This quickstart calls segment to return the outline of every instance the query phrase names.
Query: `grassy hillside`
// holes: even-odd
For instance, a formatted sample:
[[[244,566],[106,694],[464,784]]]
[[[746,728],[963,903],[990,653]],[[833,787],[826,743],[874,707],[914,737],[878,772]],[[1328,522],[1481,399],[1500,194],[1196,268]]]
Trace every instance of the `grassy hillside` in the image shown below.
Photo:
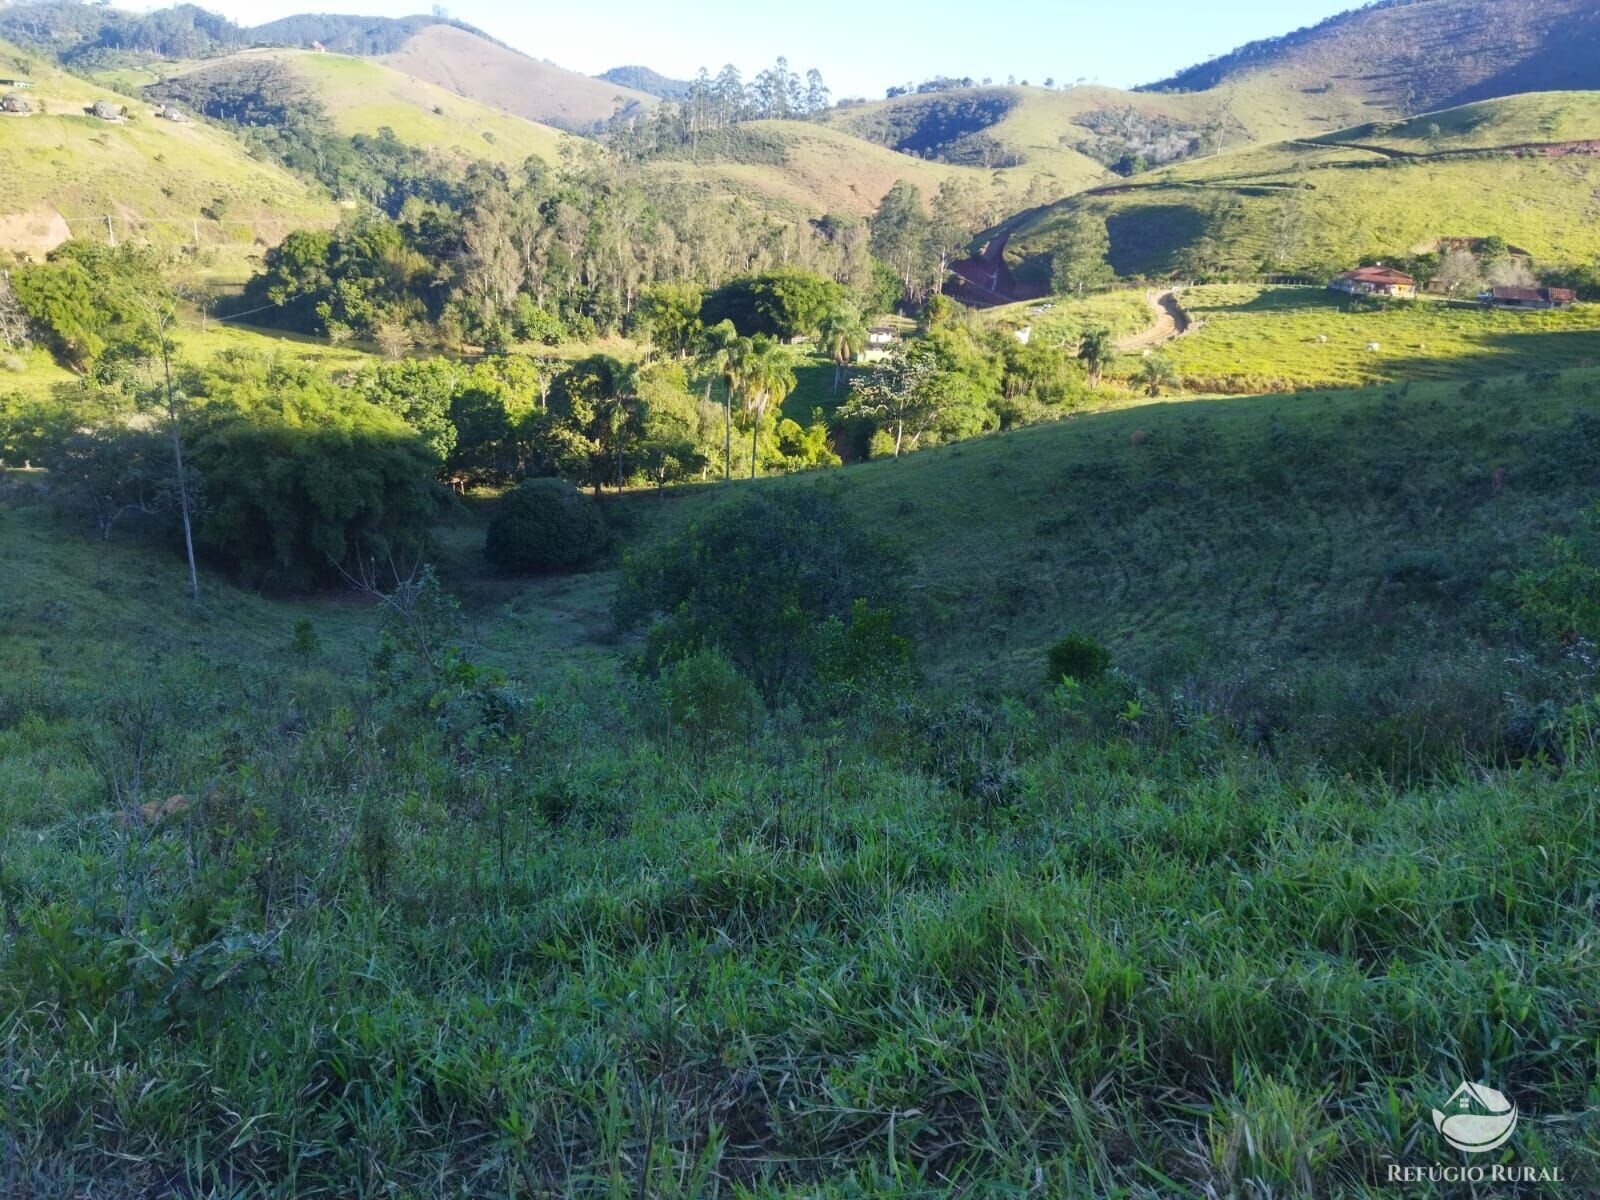
[[[354,370],[374,359],[374,355],[349,345],[332,346],[323,339],[232,323],[209,322],[203,330],[196,315],[186,314],[174,342],[178,354],[190,361],[203,363],[224,352],[235,351],[281,356],[289,361],[316,365],[334,374]],[[44,350],[36,347],[22,359],[23,371],[0,370],[0,393],[42,394],[59,385],[76,382],[78,377],[52,360]]]
[[[1344,387],[1416,380],[1459,378],[1600,366],[1600,305],[1583,305],[1566,312],[1523,312],[1461,308],[1430,302],[1371,311],[1351,311],[1338,297],[1320,288],[1219,285],[1186,289],[1181,301],[1198,326],[1165,351],[1179,372],[1198,390],[1235,392],[1296,389],[1311,386]]]
[[[1600,88],[1600,15],[1587,0],[1547,0],[1535,5],[1516,0],[1383,0],[1284,36],[1257,42],[1153,85],[1152,90],[1204,90],[1240,80],[1310,80],[1320,90],[1401,115],[1529,91]]]
[[[584,75],[530,57],[451,25],[434,25],[418,33],[396,51],[380,60],[404,75],[425,81],[492,108],[557,128],[583,131],[621,112],[656,105],[656,97]]]
[[[49,511],[26,475],[0,479],[0,622],[0,828],[7,934],[0,946],[0,1026],[9,1062],[7,1192],[68,1196],[83,1178],[123,1195],[226,1189],[282,1198],[349,1191],[711,1200],[998,1195],[1019,1179],[1040,1196],[1392,1196],[1387,1170],[1445,1156],[1429,1115],[1466,1075],[1505,1089],[1521,1110],[1514,1162],[1561,1171],[1577,1195],[1600,1183],[1593,1123],[1596,731],[1580,716],[1563,725],[1558,756],[1523,770],[1478,761],[1405,786],[1294,760],[1289,745],[1325,746],[1337,725],[1403,746],[1467,703],[1461,642],[1500,611],[1496,583],[1600,488],[1600,392],[1593,375],[1464,398],[1451,389],[1152,407],[935,451],[831,477],[854,513],[908,542],[916,576],[917,642],[935,676],[913,696],[808,720],[792,710],[697,746],[669,687],[626,674],[604,618],[608,572],[530,582],[462,578],[461,652],[446,677],[422,675],[402,647],[380,650],[378,613],[348,599],[268,601],[207,575],[199,608],[181,602],[181,560],[160,545],[87,540]],[[1069,627],[1097,632],[1136,677],[1045,694],[1040,647]],[[1388,712],[1368,712],[1329,683],[1290,716],[1283,663],[1384,662]],[[632,500],[623,525],[630,543],[682,526],[713,492]],[[1245,742],[1208,705],[1261,679]],[[1482,683],[1512,671],[1499,644],[1478,651]],[[972,680],[1016,688],[1002,704]]]
[[[455,94],[433,84],[406,75],[375,60],[344,55],[291,50],[260,50],[186,65],[168,74],[216,80],[269,63],[283,70],[275,76],[275,86],[317,101],[343,135],[374,134],[389,127],[403,143],[515,166],[535,156],[554,164],[567,134]]]
[[[156,119],[149,105],[111,94],[34,59],[30,71],[35,82],[33,115],[0,117],[0,245],[39,250],[56,244],[67,229],[85,236],[105,236],[107,214],[118,237],[140,237],[171,244],[190,243],[197,224],[202,245],[237,251],[273,244],[289,229],[333,221],[334,207],[306,184],[269,163],[253,159],[225,133],[198,122],[182,124]],[[97,120],[83,111],[102,97],[127,106],[128,118],[119,124]],[[21,53],[0,45],[0,55],[16,59]]]
[[[1252,271],[1345,265],[1364,255],[1397,255],[1430,248],[1443,236],[1498,236],[1528,249],[1543,263],[1584,263],[1600,252],[1600,159],[1589,153],[1569,153],[1565,143],[1600,138],[1600,107],[1593,96],[1554,93],[1475,105],[1468,111],[1439,112],[1383,134],[1369,125],[1317,139],[1245,149],[1186,163],[1077,197],[1018,222],[1010,250],[1020,261],[1046,253],[1061,222],[1080,207],[1106,216],[1112,239],[1112,261],[1121,273],[1169,273],[1185,267],[1185,251],[1210,239],[1216,264],[1232,270]],[[1517,150],[1496,151],[1486,143],[1502,136]],[[1426,149],[1410,149],[1421,131]]]
[[[1212,92],[1193,94],[1151,94],[1088,85],[1055,91],[1038,87],[995,87],[903,97],[835,110],[828,123],[891,147],[975,165],[1023,165],[1073,178],[1097,171],[1126,153],[1143,152],[1152,162],[1218,148],[1340,128],[1360,119],[1366,110],[1339,98],[1282,85],[1280,81],[1246,80]]]
[[[929,199],[946,179],[969,179],[987,194],[995,195],[998,208],[1018,203],[1037,176],[1050,194],[1066,196],[1102,176],[1097,167],[1079,163],[1066,178],[1024,168],[997,172],[924,160],[896,152],[830,127],[791,121],[760,121],[743,124],[738,128],[782,147],[783,163],[755,162],[655,160],[647,168],[664,177],[702,182],[719,193],[740,196],[754,202],[775,204],[797,215],[819,215],[826,212],[870,214],[897,180],[905,180],[918,186]]]
[[[1421,114],[1405,121],[1374,122],[1309,139],[1327,145],[1357,145],[1389,150],[1400,155],[1454,154],[1519,146],[1556,146],[1600,139],[1600,91],[1548,91],[1465,105],[1453,109]]]
[[[920,636],[953,676],[1016,685],[1036,671],[1046,644],[1080,627],[1105,640],[1128,667],[1177,682],[1190,670],[1208,674],[1228,663],[1243,676],[1276,667],[1383,663],[1408,642],[1479,620],[1475,607],[1495,591],[1543,533],[1566,527],[1600,490],[1600,371],[1577,371],[1561,382],[1512,376],[1464,390],[1460,384],[1419,384],[1402,392],[1356,391],[1150,405],[1067,420],[849,469],[832,478],[851,508],[912,548],[925,614]],[[1407,574],[1410,557],[1429,559],[1422,579]],[[1491,479],[1502,469],[1506,485],[1497,493]]]

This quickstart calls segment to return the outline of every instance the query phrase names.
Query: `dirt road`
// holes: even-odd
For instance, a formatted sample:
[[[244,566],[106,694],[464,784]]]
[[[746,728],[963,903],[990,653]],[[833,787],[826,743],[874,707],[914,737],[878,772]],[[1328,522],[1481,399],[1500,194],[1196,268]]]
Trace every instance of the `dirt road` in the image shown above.
[[[1124,352],[1146,350],[1162,345],[1188,332],[1191,325],[1190,319],[1177,300],[1175,291],[1148,292],[1146,298],[1155,323],[1149,328],[1117,342],[1117,348]]]

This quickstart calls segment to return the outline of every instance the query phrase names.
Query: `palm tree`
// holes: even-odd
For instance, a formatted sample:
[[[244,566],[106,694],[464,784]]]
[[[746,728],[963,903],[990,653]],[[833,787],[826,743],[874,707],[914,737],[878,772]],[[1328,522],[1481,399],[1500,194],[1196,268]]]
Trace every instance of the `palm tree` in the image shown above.
[[[606,392],[601,401],[601,408],[605,412],[616,456],[615,486],[620,493],[624,484],[624,440],[630,418],[637,415],[639,399],[639,364],[611,360]]]
[[[740,339],[735,327],[730,320],[725,320],[716,325],[704,330],[701,337],[698,358],[699,364],[707,373],[705,393],[706,404],[710,404],[713,384],[719,376],[724,383],[725,433],[725,479],[731,478],[731,399],[734,388],[734,378],[730,373],[733,351]]]
[[[838,393],[845,369],[858,357],[867,344],[869,333],[859,311],[848,305],[841,305],[826,313],[819,326],[819,344],[824,353],[834,362],[836,368],[832,388],[833,393]]]
[[[741,339],[734,352],[732,367],[737,372],[738,386],[745,412],[751,423],[751,478],[756,478],[759,427],[767,412],[774,403],[780,404],[794,389],[797,383],[791,356],[786,348],[767,335],[759,334],[750,339]]]
[[[1151,397],[1159,397],[1164,387],[1171,385],[1176,385],[1178,377],[1175,369],[1169,360],[1157,353],[1144,358],[1139,376],[1139,380],[1147,395]]]
[[[1081,339],[1077,356],[1085,366],[1088,384],[1092,387],[1098,386],[1103,373],[1112,360],[1115,348],[1110,330],[1102,327],[1094,327],[1085,331]]]

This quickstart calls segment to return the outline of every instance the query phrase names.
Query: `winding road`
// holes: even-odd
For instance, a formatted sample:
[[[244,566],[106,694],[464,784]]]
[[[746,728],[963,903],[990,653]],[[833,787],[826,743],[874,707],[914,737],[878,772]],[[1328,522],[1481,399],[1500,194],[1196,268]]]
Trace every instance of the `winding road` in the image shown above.
[[[1151,291],[1145,296],[1154,318],[1154,324],[1145,330],[1117,341],[1117,349],[1124,352],[1139,351],[1163,345],[1189,332],[1192,326],[1191,320],[1178,301],[1175,291],[1169,289],[1161,292]]]

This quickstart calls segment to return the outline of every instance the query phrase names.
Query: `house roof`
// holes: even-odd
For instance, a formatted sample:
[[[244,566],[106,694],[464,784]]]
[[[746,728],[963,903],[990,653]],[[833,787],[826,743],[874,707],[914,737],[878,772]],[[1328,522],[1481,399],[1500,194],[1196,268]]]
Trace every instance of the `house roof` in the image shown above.
[[[1494,300],[1514,302],[1535,302],[1574,303],[1577,298],[1576,291],[1570,289],[1552,288],[1534,288],[1497,286],[1490,289]]]
[[[1413,277],[1392,268],[1380,266],[1366,266],[1342,273],[1338,278],[1352,281],[1377,285],[1404,286],[1414,286],[1416,281]]]

